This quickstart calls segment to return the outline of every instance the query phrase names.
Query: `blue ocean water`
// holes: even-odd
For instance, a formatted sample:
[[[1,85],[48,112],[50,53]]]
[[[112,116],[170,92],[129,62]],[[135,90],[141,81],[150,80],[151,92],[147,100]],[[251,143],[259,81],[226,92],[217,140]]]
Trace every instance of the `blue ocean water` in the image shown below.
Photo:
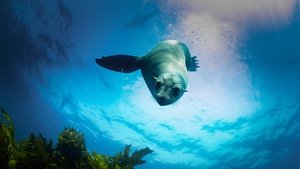
[[[155,152],[146,157],[147,163],[138,167],[142,169],[163,169],[167,168],[178,169],[296,169],[300,168],[300,0],[231,1],[179,0],[160,1],[134,0],[123,1],[111,0],[95,0],[79,1],[65,0],[47,1],[1,0],[0,5],[0,40],[0,104],[10,115],[14,121],[16,138],[22,139],[32,132],[41,133],[48,138],[55,138],[66,127],[74,127],[84,133],[86,137],[87,148],[101,153],[112,155],[120,151],[125,144],[131,144],[138,149],[146,147],[150,148]],[[188,92],[175,104],[162,107],[153,99],[139,71],[129,74],[122,74],[99,67],[95,62],[95,58],[116,54],[126,54],[143,57],[156,43],[167,39],[174,39],[184,42],[189,48],[191,53],[199,58],[199,71],[189,73]]]

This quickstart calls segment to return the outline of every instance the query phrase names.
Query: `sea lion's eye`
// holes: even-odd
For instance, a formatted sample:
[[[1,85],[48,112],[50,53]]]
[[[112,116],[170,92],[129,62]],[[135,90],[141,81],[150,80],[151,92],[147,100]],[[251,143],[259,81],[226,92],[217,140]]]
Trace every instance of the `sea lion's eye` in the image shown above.
[[[162,83],[159,81],[158,80],[155,84],[155,90],[157,90],[161,87]]]
[[[180,93],[180,88],[176,87],[175,87],[171,90],[173,90],[173,93],[176,98]]]

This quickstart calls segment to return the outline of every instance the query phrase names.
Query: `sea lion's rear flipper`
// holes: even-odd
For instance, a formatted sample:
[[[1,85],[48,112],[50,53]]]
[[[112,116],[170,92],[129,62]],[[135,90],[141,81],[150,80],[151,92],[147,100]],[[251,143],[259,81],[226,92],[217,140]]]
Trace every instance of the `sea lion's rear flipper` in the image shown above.
[[[199,62],[196,56],[193,56],[193,58],[192,56],[188,67],[188,71],[197,71],[197,68],[199,68],[198,62]]]
[[[126,73],[130,73],[140,69],[140,64],[141,60],[140,57],[133,56],[129,55],[125,55],[119,54],[121,55],[115,55],[99,58],[101,59],[95,59],[96,63],[101,66],[108,69],[119,72]]]

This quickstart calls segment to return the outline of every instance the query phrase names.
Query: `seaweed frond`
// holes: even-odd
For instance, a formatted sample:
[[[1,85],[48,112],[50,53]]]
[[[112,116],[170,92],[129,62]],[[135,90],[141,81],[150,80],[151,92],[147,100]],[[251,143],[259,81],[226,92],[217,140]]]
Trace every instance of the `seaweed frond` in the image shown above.
[[[109,157],[105,155],[98,154],[95,152],[91,152],[93,153],[89,154],[88,159],[88,168],[95,169],[110,169],[109,162],[110,164],[110,157]]]
[[[35,135],[34,133],[31,133],[29,137],[19,143],[19,148],[17,154],[16,161],[17,159],[17,167],[20,168],[33,168],[31,169],[37,168],[35,169],[42,168],[46,168],[49,166],[53,166],[55,163],[54,153],[53,142],[52,140],[47,141],[47,139],[42,136],[42,134]]]
[[[75,129],[73,128],[65,128],[63,132],[59,135],[58,140],[57,147],[56,145],[57,159],[58,163],[61,168],[85,168],[82,166],[85,166],[87,162],[87,150],[85,144],[85,139],[84,135]]]
[[[131,149],[131,145],[126,145],[123,150],[115,155],[111,160],[112,167],[110,168],[118,168],[120,167],[122,169],[133,169],[135,166],[140,165],[146,162],[146,160],[143,160],[143,157],[147,155],[152,153],[153,151],[148,148],[149,147],[139,150],[135,150],[135,151],[131,156],[130,153]]]
[[[1,113],[0,120],[1,118],[0,129],[0,168],[7,168],[11,166],[13,167],[15,164],[14,157],[15,159],[16,149],[16,145],[14,135],[14,128],[13,123],[11,119],[7,113],[2,107],[1,109]]]

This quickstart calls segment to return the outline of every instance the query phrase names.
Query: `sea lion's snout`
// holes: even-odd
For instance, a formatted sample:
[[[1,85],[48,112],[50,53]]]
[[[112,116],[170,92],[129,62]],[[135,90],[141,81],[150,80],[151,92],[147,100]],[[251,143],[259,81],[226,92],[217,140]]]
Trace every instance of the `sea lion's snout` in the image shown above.
[[[164,106],[172,103],[170,103],[170,99],[167,89],[167,87],[163,78],[157,78],[154,80],[156,80],[154,85],[155,97],[155,98],[157,102],[160,106]]]
[[[168,102],[166,98],[162,97],[157,97],[157,101],[160,106],[164,106],[170,104],[172,104]]]

